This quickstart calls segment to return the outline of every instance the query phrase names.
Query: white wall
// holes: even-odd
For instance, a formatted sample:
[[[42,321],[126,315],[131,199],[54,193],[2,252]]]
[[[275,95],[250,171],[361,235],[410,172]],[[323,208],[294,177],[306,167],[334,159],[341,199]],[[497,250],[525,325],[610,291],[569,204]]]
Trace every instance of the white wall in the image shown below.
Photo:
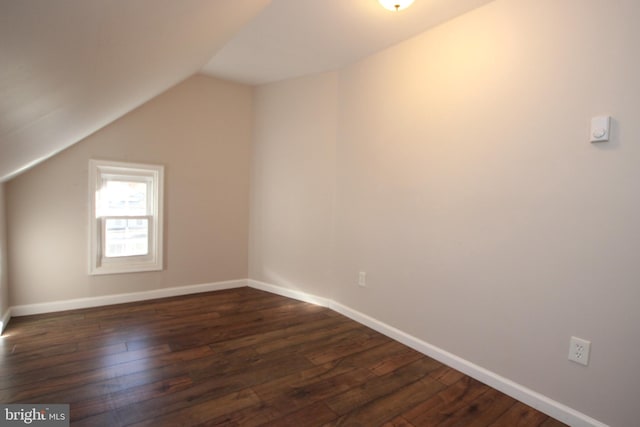
[[[253,92],[251,87],[222,81],[201,75],[196,75],[121,118],[77,144],[6,183],[9,231],[9,275],[11,286],[11,306],[144,291],[246,278],[248,273],[249,180]],[[88,162],[89,158],[165,165],[164,250],[164,270],[160,272],[88,276]]]
[[[633,0],[529,0],[515,1],[499,0],[333,74],[267,86],[258,90],[256,144],[253,179],[251,277],[329,297],[611,425],[623,427],[637,424],[635,413],[640,373],[635,362],[640,351],[640,262],[639,195],[640,165],[640,58],[638,54],[640,3]],[[607,112],[614,117],[612,142],[599,145],[588,143],[589,118]],[[567,361],[568,343],[572,334],[592,341],[591,364],[585,367]],[[335,123],[335,157],[316,155],[330,146]],[[368,288],[356,287],[357,271],[367,271]],[[328,212],[333,203],[334,221],[331,231],[319,212]],[[301,219],[289,236],[287,228],[295,217]],[[317,274],[329,262],[330,278]],[[335,200],[323,193],[335,185]],[[326,124],[326,138],[316,138]],[[298,233],[312,223],[314,231]],[[333,248],[328,262],[324,248]],[[300,124],[313,124],[306,133]],[[299,187],[313,182],[304,192]]]
[[[7,265],[7,249],[6,226],[5,186],[5,183],[0,183],[0,332],[3,327],[7,326],[3,323],[4,317],[7,313],[9,308],[9,291]]]

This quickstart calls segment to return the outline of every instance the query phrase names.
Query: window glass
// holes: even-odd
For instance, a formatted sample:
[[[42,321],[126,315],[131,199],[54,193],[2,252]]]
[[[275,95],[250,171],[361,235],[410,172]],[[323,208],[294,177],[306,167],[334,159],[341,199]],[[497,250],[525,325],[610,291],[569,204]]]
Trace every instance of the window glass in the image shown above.
[[[99,192],[97,209],[96,214],[97,217],[110,216],[135,216],[146,215],[149,213],[147,200],[148,186],[148,182],[110,180],[106,180]]]
[[[149,252],[148,244],[149,240],[149,220],[145,218],[128,219],[122,218],[117,219],[111,218],[106,218],[104,235],[105,243],[105,252],[104,256],[108,258],[147,255]]]

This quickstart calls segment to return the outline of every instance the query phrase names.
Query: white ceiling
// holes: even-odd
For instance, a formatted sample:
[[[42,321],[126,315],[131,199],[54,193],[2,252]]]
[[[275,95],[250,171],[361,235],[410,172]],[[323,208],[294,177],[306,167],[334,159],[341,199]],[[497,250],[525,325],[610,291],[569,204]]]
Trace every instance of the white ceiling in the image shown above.
[[[8,179],[21,171],[75,143],[198,71],[229,39],[242,26],[268,4],[266,0],[0,0],[0,182]]]
[[[492,0],[417,0],[409,9],[396,13],[385,10],[373,0],[0,0],[0,183],[77,142],[188,77],[200,71],[223,78],[253,84],[266,83],[318,72],[336,69],[410,37]]]
[[[399,12],[391,12],[383,8],[377,0],[274,0],[253,20],[239,31],[232,40],[222,48],[203,69],[204,73],[249,84],[259,84],[277,81],[323,71],[334,70],[409,38],[437,25],[487,3],[493,0],[416,0],[410,8]]]

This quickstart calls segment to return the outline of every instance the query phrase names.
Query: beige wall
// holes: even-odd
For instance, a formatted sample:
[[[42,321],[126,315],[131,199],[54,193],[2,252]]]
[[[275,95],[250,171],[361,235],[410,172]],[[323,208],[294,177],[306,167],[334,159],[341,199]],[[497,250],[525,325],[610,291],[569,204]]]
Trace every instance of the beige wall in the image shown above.
[[[7,259],[6,218],[5,191],[5,184],[0,182],[0,322],[2,322],[3,317],[7,313],[9,306],[9,289],[8,282]]]
[[[638,54],[640,3],[634,0],[530,0],[516,1],[498,0],[420,36],[357,63],[331,75],[267,86],[258,90],[257,123],[256,141],[269,147],[256,151],[252,212],[253,235],[251,277],[327,296],[611,425],[637,425],[635,410],[640,373],[636,361],[640,350],[640,262],[640,196],[640,120],[640,58]],[[588,143],[589,118],[607,112],[614,117],[612,142],[599,145]],[[592,340],[591,364],[586,368],[566,360],[570,335]],[[330,261],[311,239],[280,238],[297,222],[320,225],[311,234],[322,233],[321,247],[334,247]],[[336,125],[335,156],[317,156],[333,142],[297,128],[300,123]],[[302,266],[327,266],[334,271],[322,289],[317,267],[307,274]],[[334,224],[332,232],[316,213],[329,210],[334,205]],[[356,287],[358,271],[367,271],[368,288]],[[335,202],[322,192],[335,185]],[[299,194],[324,206],[297,200]],[[297,186],[313,183],[305,193]],[[282,203],[263,203],[266,198]]]
[[[257,88],[255,100],[255,131],[251,187],[252,201],[250,259],[250,275],[253,279],[327,296],[327,287],[332,284],[333,201],[335,190],[335,148],[336,122],[335,117],[337,81],[335,74],[330,73]]]
[[[6,184],[9,228],[9,272],[12,306],[206,283],[247,277],[249,176],[252,117],[252,88],[196,75],[70,148]],[[88,276],[88,225],[88,162],[90,158],[158,164],[165,164],[165,228],[164,233],[165,269],[161,272],[92,276]]]

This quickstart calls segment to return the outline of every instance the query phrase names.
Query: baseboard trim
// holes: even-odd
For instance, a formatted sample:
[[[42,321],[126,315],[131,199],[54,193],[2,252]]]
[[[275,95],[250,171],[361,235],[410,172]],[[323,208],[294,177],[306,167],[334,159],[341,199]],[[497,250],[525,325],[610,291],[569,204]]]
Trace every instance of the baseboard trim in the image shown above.
[[[10,308],[10,312],[11,316],[22,316],[63,311],[77,309],[88,308],[134,302],[177,296],[222,290],[243,287],[247,286],[247,279],[236,280],[185,286],[166,288],[140,292],[93,297],[51,302],[14,306]]]
[[[0,321],[0,335],[2,335],[2,334],[8,325],[10,320],[11,320],[12,314],[12,309],[13,308],[9,307],[2,317]]]
[[[10,307],[2,317],[0,331],[4,330],[12,317],[55,312],[133,302],[236,288],[247,286],[275,294],[329,308],[345,316],[462,372],[520,401],[573,427],[608,427],[608,426],[582,413],[488,370],[371,317],[330,299],[309,294],[305,292],[250,279],[236,280],[153,290],[149,291],[112,295],[16,306]]]
[[[608,427],[607,425],[567,406],[484,368],[406,333],[369,316],[329,299],[308,294],[304,292],[249,279],[248,286],[287,297],[327,307],[351,319],[416,350],[500,391],[558,420],[573,427]]]
[[[326,298],[313,295],[300,291],[286,288],[251,279],[247,279],[247,285],[252,288],[276,294],[282,296],[317,305],[330,308],[332,301]]]

